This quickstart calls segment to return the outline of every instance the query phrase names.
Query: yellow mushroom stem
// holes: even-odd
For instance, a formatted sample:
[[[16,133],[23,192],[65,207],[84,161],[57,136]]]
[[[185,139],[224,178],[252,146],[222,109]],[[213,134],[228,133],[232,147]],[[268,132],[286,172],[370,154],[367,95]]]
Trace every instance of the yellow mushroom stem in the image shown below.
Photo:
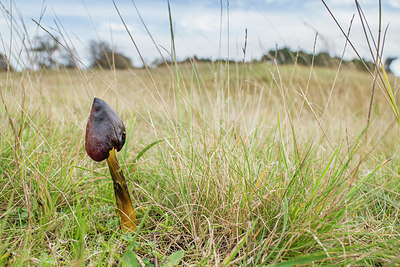
[[[137,223],[136,214],[134,210],[127,185],[121,168],[117,161],[114,147],[109,153],[109,157],[106,159],[113,181],[117,207],[120,219],[121,228],[123,232],[135,232]]]

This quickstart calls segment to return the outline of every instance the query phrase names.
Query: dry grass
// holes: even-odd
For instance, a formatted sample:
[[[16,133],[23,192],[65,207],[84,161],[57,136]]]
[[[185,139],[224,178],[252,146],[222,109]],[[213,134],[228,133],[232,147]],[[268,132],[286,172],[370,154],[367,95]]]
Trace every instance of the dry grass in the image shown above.
[[[367,138],[364,134],[372,80],[368,74],[350,69],[342,69],[335,80],[337,69],[314,68],[295,66],[275,66],[262,63],[230,66],[229,81],[226,64],[178,64],[181,93],[177,92],[176,76],[166,66],[151,70],[151,79],[144,69],[124,71],[50,71],[1,74],[1,90],[8,113],[2,104],[1,122],[1,198],[0,253],[2,263],[25,264],[59,264],[116,265],[127,251],[133,251],[146,265],[167,263],[172,252],[185,251],[180,264],[220,265],[225,264],[242,265],[279,264],[344,264],[365,265],[388,264],[398,259],[396,249],[400,244],[399,211],[398,158],[386,163],[400,149],[396,141],[399,129],[382,93],[377,91]],[[112,192],[112,184],[104,164],[93,163],[86,155],[84,149],[85,127],[93,96],[104,98],[120,114],[128,129],[127,144],[119,155],[131,189],[139,218],[144,223],[136,236],[122,235],[119,230]],[[146,152],[136,165],[132,163],[139,152],[155,140],[164,140]],[[398,78],[390,77],[394,90],[398,90]]]

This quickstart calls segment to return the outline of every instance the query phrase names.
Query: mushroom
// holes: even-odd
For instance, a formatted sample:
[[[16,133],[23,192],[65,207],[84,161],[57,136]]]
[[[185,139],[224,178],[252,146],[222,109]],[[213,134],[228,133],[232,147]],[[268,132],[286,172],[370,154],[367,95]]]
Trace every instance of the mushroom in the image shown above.
[[[106,160],[113,180],[116,202],[119,215],[121,228],[123,232],[134,232],[136,229],[136,216],[129,193],[123,172],[117,161],[115,150],[120,151],[125,143],[126,136],[125,127],[121,119],[115,111],[104,101],[98,98],[94,98],[86,129],[86,137],[85,146],[87,154],[94,160],[98,162]]]

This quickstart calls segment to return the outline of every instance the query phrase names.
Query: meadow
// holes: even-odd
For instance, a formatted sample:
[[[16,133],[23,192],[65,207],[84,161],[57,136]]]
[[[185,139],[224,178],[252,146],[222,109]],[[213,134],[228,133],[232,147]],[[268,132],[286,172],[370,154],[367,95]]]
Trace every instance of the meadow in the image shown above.
[[[369,121],[367,123],[373,79],[370,74],[347,67],[326,68],[292,65],[277,65],[265,62],[228,64],[219,61],[212,63],[195,62],[165,65],[154,69],[108,70],[53,70],[6,72],[0,74],[2,100],[0,118],[1,135],[0,142],[0,264],[15,266],[38,265],[132,266],[213,265],[274,265],[278,266],[317,265],[390,266],[400,262],[399,126],[384,92],[384,84],[378,78]],[[95,163],[86,155],[84,143],[86,124],[94,96],[106,100],[120,115],[127,129],[127,142],[117,156],[124,171],[138,217],[139,226],[136,234],[124,234],[120,231],[111,179],[105,162]],[[394,92],[399,89],[399,78],[388,76]]]

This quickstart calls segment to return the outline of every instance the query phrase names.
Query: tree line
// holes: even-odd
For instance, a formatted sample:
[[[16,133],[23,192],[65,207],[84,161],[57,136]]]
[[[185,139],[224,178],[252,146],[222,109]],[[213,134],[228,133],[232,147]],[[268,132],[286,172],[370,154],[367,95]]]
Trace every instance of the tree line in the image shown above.
[[[331,57],[328,52],[320,52],[316,54],[308,53],[302,50],[295,52],[286,47],[280,49],[272,50],[262,56],[261,61],[274,61],[278,64],[296,64],[308,66],[313,64],[314,66],[329,67],[333,67],[337,66],[342,60],[342,65],[355,67],[357,69],[365,71],[373,71],[375,64],[371,61],[358,59],[346,60],[340,58],[336,56],[335,57]]]
[[[344,66],[351,66],[361,70],[373,70],[374,66],[373,62],[365,60],[361,61],[360,59],[344,60],[337,57],[332,57],[326,52],[322,52],[315,54],[308,53],[304,51],[293,51],[286,47],[278,49],[270,50],[262,56],[260,60],[253,60],[252,63],[261,62],[266,62],[280,64],[297,64],[306,66],[311,65],[326,67],[334,67],[338,65],[341,60]],[[77,63],[72,51],[68,51],[64,46],[61,46],[59,40],[50,36],[45,35],[36,38],[32,48],[28,51],[31,53],[30,58],[35,68],[42,69],[75,68]],[[106,41],[95,41],[93,40],[89,42],[89,68],[114,69],[127,69],[133,66],[130,58],[113,48]],[[0,53],[0,71],[15,70],[5,55]],[[193,56],[177,62],[182,63],[193,61],[202,62],[214,62],[210,59]],[[151,65],[155,67],[165,64],[164,60],[156,60]],[[389,61],[385,65],[386,69],[390,72],[390,64],[394,58],[388,58]],[[237,63],[241,61],[229,60],[230,63]],[[219,59],[213,61],[227,61]],[[170,59],[166,63],[173,63]]]
[[[372,61],[356,59],[349,60],[345,60],[338,57],[332,57],[326,52],[321,52],[316,54],[308,53],[304,51],[293,51],[286,47],[274,50],[270,50],[262,56],[260,60],[254,59],[250,63],[266,62],[271,64],[286,65],[291,65],[295,64],[307,66],[312,66],[310,65],[325,67],[336,67],[342,60],[342,65],[356,68],[356,69],[364,71],[368,70],[372,71],[375,65]],[[183,59],[177,63],[200,62],[227,62],[227,59],[220,59],[212,60],[208,58],[201,58],[194,56]],[[166,63],[161,60],[157,59],[151,64],[157,67]],[[389,67],[391,62],[397,58],[387,58],[390,60],[389,65],[385,64],[385,69],[390,71]],[[240,63],[244,61],[236,61],[229,58],[229,63]],[[169,60],[166,60],[167,63],[173,63]]]

